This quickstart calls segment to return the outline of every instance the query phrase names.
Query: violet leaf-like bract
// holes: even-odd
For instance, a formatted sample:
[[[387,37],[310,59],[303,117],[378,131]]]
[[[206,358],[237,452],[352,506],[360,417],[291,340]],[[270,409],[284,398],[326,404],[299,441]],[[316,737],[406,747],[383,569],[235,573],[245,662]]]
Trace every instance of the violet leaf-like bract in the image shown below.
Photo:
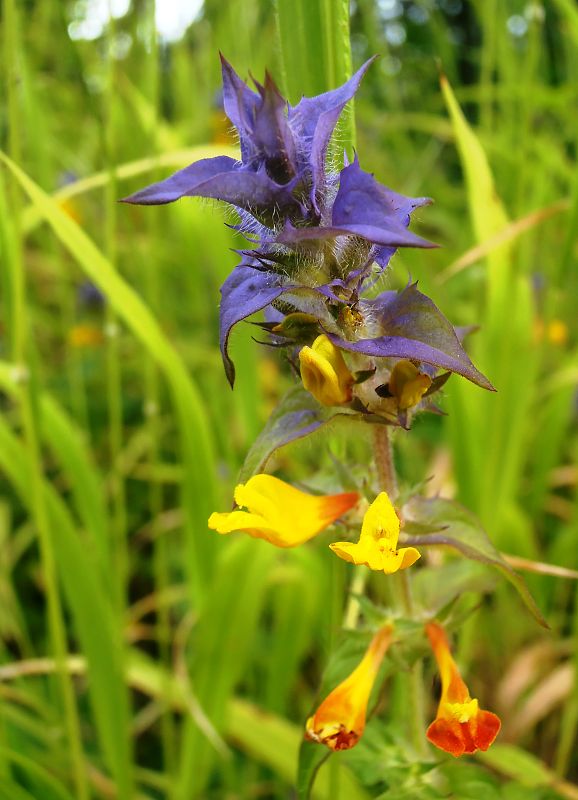
[[[285,291],[294,291],[288,300],[298,310],[317,315],[321,326],[332,320],[333,308],[353,293],[358,298],[375,262],[383,270],[398,247],[429,247],[436,246],[407,229],[413,210],[430,202],[427,198],[408,198],[386,187],[361,168],[357,156],[339,172],[328,170],[326,162],[330,139],[347,102],[353,97],[373,59],[366,62],[344,85],[315,97],[304,97],[293,107],[283,98],[269,72],[262,84],[253,79],[256,91],[250,88],[221,56],[224,110],[240,136],[241,162],[225,156],[198,161],[164,179],[125,198],[125,202],[146,205],[170,203],[188,195],[225,201],[237,209],[241,221],[233,227],[257,245],[256,251],[240,251],[247,258],[223,284],[220,314],[220,345],[227,376],[232,386],[235,370],[228,354],[229,333],[234,325],[275,302]],[[483,381],[463,351],[444,340],[440,356],[426,334],[411,335],[406,331],[402,336],[422,342],[421,356],[407,356],[408,348],[400,350],[402,333],[396,333],[396,354],[383,344],[375,352],[376,340],[366,352],[362,341],[357,344],[359,353],[411,357],[463,373],[484,385]],[[336,239],[329,247],[325,240]],[[343,349],[354,349],[349,342]]]
[[[268,306],[283,293],[293,287],[282,284],[279,276],[255,269],[250,266],[237,266],[221,286],[220,322],[220,347],[226,374],[231,386],[234,382],[235,372],[234,365],[228,354],[228,339],[232,327],[242,320]]]
[[[419,291],[415,282],[399,293],[386,292],[371,301],[366,301],[382,335],[350,342],[334,334],[329,334],[332,341],[340,348],[374,357],[391,357],[415,360],[457,373],[484,388],[494,390],[493,386],[484,375],[475,368],[459,341],[453,327],[431,300]]]

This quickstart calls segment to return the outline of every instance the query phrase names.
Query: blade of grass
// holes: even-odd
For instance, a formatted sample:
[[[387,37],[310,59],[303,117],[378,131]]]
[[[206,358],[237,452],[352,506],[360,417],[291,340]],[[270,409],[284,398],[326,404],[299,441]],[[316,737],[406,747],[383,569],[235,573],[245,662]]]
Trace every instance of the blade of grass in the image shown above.
[[[26,445],[26,455],[29,481],[28,490],[31,501],[31,516],[34,522],[40,550],[41,571],[46,599],[46,621],[50,646],[58,665],[57,684],[58,702],[62,707],[64,728],[70,750],[73,781],[79,800],[88,800],[89,792],[84,760],[79,717],[73,685],[65,670],[66,631],[56,571],[55,553],[51,536],[51,528],[42,488],[44,467],[39,442],[39,429],[38,388],[33,364],[34,352],[29,338],[25,274],[18,214],[20,207],[20,190],[12,185],[12,206],[16,212],[13,226],[9,214],[2,180],[0,191],[1,238],[3,246],[5,268],[9,274],[9,318],[13,327],[11,331],[11,350],[13,359],[21,371],[18,399]],[[5,46],[7,62],[7,86],[10,136],[9,145],[11,153],[17,158],[21,157],[21,125],[18,92],[21,60],[18,11],[14,0],[5,0],[3,5]]]
[[[101,747],[117,783],[119,797],[129,799],[131,795],[129,728],[128,719],[128,699],[124,685],[119,641],[111,607],[105,594],[98,571],[76,530],[67,508],[50,484],[43,480],[40,488],[42,492],[50,525],[49,530],[59,576],[83,651],[86,655],[89,667],[90,694]],[[4,421],[0,417],[0,466],[20,496],[22,502],[32,514],[34,499],[30,496],[31,470],[24,447],[10,431]]]
[[[5,154],[0,151],[0,159],[9,169],[60,240],[76,259],[87,275],[108,298],[120,318],[140,340],[162,370],[171,388],[178,420],[184,464],[183,503],[187,516],[187,548],[186,561],[190,574],[190,584],[193,598],[201,602],[211,576],[214,548],[213,541],[206,532],[206,521],[213,507],[214,450],[203,403],[180,358],[163,333],[158,323],[148,308],[135,292],[118,274],[94,243],[72,219]]]

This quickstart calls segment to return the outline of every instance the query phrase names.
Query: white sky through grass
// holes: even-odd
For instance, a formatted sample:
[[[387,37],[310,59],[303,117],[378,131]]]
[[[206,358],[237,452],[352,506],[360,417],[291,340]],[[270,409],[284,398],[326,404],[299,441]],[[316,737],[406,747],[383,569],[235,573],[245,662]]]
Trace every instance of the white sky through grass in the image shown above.
[[[131,0],[79,0],[72,6],[72,20],[68,28],[69,36],[75,40],[94,40],[102,36],[110,19],[124,17],[130,9]],[[167,43],[178,41],[185,33],[187,29],[199,15],[203,6],[203,0],[157,0],[155,7],[155,23],[160,40]]]

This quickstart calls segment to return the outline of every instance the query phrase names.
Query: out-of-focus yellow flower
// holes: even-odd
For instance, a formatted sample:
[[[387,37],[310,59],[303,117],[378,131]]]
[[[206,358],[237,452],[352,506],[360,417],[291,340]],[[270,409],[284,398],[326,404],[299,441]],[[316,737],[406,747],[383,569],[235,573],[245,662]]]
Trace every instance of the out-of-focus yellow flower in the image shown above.
[[[418,404],[425,393],[430,388],[432,382],[429,376],[421,372],[411,361],[404,359],[396,363],[391,373],[388,386],[390,394],[396,398],[399,410],[404,410]]]
[[[567,325],[562,321],[558,319],[553,319],[548,325],[547,330],[548,340],[554,345],[562,347],[567,343],[569,334]]]
[[[563,347],[567,344],[569,336],[568,326],[561,320],[557,319],[551,320],[546,326],[543,320],[538,318],[534,323],[534,338],[536,342],[541,342],[546,338],[549,343],[559,347]]]
[[[226,534],[236,531],[243,531],[254,537],[264,539],[279,547],[292,547],[303,543],[313,537],[355,505],[359,498],[358,493],[346,493],[334,495],[316,496],[305,493],[271,475],[261,474],[253,476],[246,484],[239,484],[235,489],[234,496],[236,504],[244,510],[237,509],[229,513],[213,513],[208,522],[209,528],[221,534]]]
[[[328,406],[341,405],[350,401],[352,394],[351,388],[354,382],[354,378],[347,367],[341,352],[326,335],[322,334],[316,338],[311,347],[304,345],[299,354],[301,375],[304,387],[323,405]]]
[[[426,631],[432,647],[440,673],[442,685],[442,692],[436,718],[427,729],[427,738],[437,747],[457,757],[475,752],[479,749],[484,751],[488,749],[495,739],[501,727],[500,719],[491,712],[480,709],[477,699],[472,699],[452,657],[444,630],[439,624],[433,622],[426,625]]]
[[[79,349],[98,346],[103,343],[104,338],[102,330],[94,325],[83,324],[79,324],[72,327],[68,332],[68,341],[71,347]]]
[[[374,636],[361,662],[350,675],[329,694],[316,711],[307,721],[305,735],[307,739],[324,744],[334,751],[349,749],[358,742],[365,728],[367,707],[374,682],[385,654],[391,642],[393,629],[391,625],[386,625]]]
[[[400,527],[399,519],[387,493],[381,492],[369,507],[364,517],[360,537],[357,543],[343,542],[336,542],[329,546],[340,558],[357,565],[364,565],[373,570],[377,570],[390,574],[402,569],[409,567],[421,557],[419,551],[413,547],[409,547],[397,549]]]

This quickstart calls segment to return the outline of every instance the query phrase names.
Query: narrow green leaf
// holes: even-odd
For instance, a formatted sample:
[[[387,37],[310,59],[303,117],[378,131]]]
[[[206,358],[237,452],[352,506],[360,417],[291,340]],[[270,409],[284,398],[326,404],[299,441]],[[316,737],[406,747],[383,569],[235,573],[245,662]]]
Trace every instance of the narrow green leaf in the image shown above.
[[[120,789],[126,794],[130,785],[129,773],[131,762],[129,735],[128,700],[124,684],[120,644],[108,597],[104,592],[99,573],[91,559],[90,553],[79,536],[65,504],[49,483],[44,482],[44,492],[58,573],[81,647],[87,658],[91,701],[102,750]],[[28,461],[22,445],[9,429],[0,416],[0,467],[13,485],[25,507],[31,503]]]
[[[41,765],[24,754],[7,747],[0,746],[0,757],[18,766],[24,773],[28,775],[31,781],[35,786],[42,800],[75,800],[66,788]]]
[[[213,542],[207,534],[206,520],[213,509],[215,462],[213,443],[203,400],[188,375],[184,365],[147,306],[133,289],[126,283],[78,224],[59,207],[57,203],[24,173],[10,158],[0,151],[0,159],[10,170],[42,216],[50,225],[59,239],[77,260],[91,280],[101,289],[118,315],[139,339],[158,364],[170,385],[178,418],[183,458],[185,464],[183,494],[184,506],[187,517],[187,566],[190,572],[190,584],[196,600],[201,600],[210,578],[214,551]]]
[[[225,727],[226,736],[255,760],[266,765],[291,786],[295,781],[295,766],[303,733],[301,728],[242,699],[231,698],[228,703]],[[170,675],[166,675],[162,667],[135,651],[130,659],[128,680],[130,684],[142,692],[154,697],[166,695],[173,708],[182,711],[186,710],[186,691],[181,682]],[[344,800],[369,800],[369,796],[358,784],[346,767],[338,765],[338,777]],[[331,800],[329,775],[322,767],[312,794],[312,800]]]
[[[455,548],[468,558],[488,564],[499,570],[517,590],[521,598],[538,623],[543,627],[550,628],[532,597],[523,579],[503,558],[493,545],[478,519],[469,511],[454,501],[441,498],[425,498],[416,496],[410,500],[404,508],[406,522],[403,539],[414,546],[445,545]],[[420,534],[412,535],[412,522],[422,525],[431,525],[435,532],[428,534]]]

